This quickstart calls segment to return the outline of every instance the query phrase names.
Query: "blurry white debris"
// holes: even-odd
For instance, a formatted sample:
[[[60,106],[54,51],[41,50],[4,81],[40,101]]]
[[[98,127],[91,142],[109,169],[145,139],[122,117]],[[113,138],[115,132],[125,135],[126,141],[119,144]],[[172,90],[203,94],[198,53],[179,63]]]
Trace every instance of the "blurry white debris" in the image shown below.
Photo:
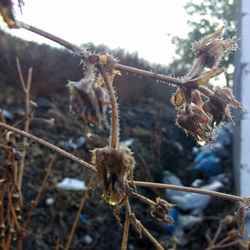
[[[59,146],[66,150],[75,150],[81,147],[86,143],[86,139],[84,137],[80,137],[75,141],[74,141],[71,139],[65,141],[63,140],[59,141]]]
[[[130,138],[126,140],[120,142],[120,144],[126,147],[130,147],[134,142],[134,139]]]
[[[191,184],[192,187],[197,188],[201,186],[204,182],[202,179],[198,179],[194,180]]]
[[[55,201],[54,198],[48,197],[50,198],[45,199],[47,200],[45,201],[48,206],[49,206],[53,205]]]
[[[0,109],[0,112],[2,112],[4,118],[8,120],[13,120],[14,118],[13,114],[6,110]]]
[[[166,193],[171,202],[176,203],[177,207],[184,211],[192,210],[191,211],[192,215],[197,215],[201,214],[204,209],[208,204],[211,199],[211,197],[209,196],[195,193],[178,191],[166,189]],[[219,190],[220,188],[224,186],[220,180],[219,179],[221,178],[216,178],[214,177],[212,181],[209,184],[201,186],[200,185],[200,189],[215,191]],[[173,184],[183,186],[180,180],[175,175],[168,171],[164,171],[164,183],[169,184]]]
[[[178,225],[179,225],[184,229],[190,229],[196,224],[202,222],[202,216],[185,215],[179,215],[178,220]]]
[[[83,238],[84,243],[88,245],[92,243],[93,242],[93,238],[88,234],[89,235],[85,235]]]
[[[60,182],[56,185],[59,188],[67,190],[76,190],[74,191],[86,190],[86,187],[85,182],[80,180],[66,177],[67,178],[65,178]]]
[[[224,146],[226,146],[230,144],[232,140],[232,130],[229,126],[228,128],[216,127],[215,129],[216,137],[214,143],[218,142],[219,143],[223,145]]]

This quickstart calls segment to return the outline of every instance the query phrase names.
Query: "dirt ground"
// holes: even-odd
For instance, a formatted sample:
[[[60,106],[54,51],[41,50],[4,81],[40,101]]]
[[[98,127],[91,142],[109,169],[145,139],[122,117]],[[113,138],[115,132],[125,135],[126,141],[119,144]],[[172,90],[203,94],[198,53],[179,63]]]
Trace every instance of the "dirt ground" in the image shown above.
[[[175,125],[174,111],[169,104],[158,102],[152,99],[148,99],[139,103],[120,107],[121,121],[121,142],[132,138],[131,148],[137,161],[134,179],[146,181],[163,182],[163,170],[169,170],[180,178],[184,185],[189,185],[195,179],[199,177],[193,169],[194,154],[192,150],[195,145],[194,141]],[[34,211],[29,229],[24,240],[24,249],[63,249],[78,207],[82,191],[68,191],[57,188],[56,184],[66,177],[75,178],[88,182],[91,172],[37,144],[30,142],[28,152],[28,156],[22,191],[24,196],[23,218],[25,219],[29,210],[32,201],[35,197],[41,184],[51,157],[53,158],[53,166],[47,183],[38,206]],[[68,97],[57,96],[50,100],[44,99],[37,101],[38,107],[34,109],[33,118],[55,119],[55,126],[51,126],[41,121],[35,121],[31,123],[31,133],[59,146],[64,145],[65,149],[89,162],[90,158],[90,151],[96,147],[101,147],[107,144],[109,131],[108,127],[101,131],[96,131],[96,127],[87,127],[69,113],[68,104]],[[101,196],[101,191],[97,188],[89,196],[81,214],[76,233],[73,240],[72,249],[82,249],[105,250],[120,249],[123,230],[113,215],[113,207],[107,204]],[[233,214],[235,210],[235,204],[226,200],[212,199],[208,206],[203,213],[202,221],[184,232],[187,243],[183,246],[178,245],[177,249],[205,249],[207,245],[206,234],[213,234],[217,228],[220,220],[229,214]],[[134,199],[131,199],[132,209],[148,230],[161,242],[169,246],[173,245],[172,235],[166,232],[166,226],[150,217],[150,208]],[[13,119],[9,121],[12,125],[23,117],[23,95],[12,87],[0,84],[1,89],[0,96],[0,108],[7,110],[13,115]],[[135,230],[131,227],[128,245],[129,250],[155,249],[146,237],[141,238]],[[223,164],[223,172],[228,173],[230,177],[230,183],[221,191],[233,193],[232,162],[230,156]],[[139,188],[137,191],[153,199],[157,196],[168,199],[164,191]],[[76,150],[67,145],[70,139],[74,142],[81,137],[86,141]],[[220,236],[225,236],[230,228],[225,228]],[[122,210],[121,215],[121,224],[124,220],[124,214]],[[227,149],[231,156],[231,144]],[[34,96],[33,101],[39,100]],[[225,249],[239,249],[231,247]],[[18,128],[23,128],[21,123]],[[235,222],[230,227],[235,227]]]

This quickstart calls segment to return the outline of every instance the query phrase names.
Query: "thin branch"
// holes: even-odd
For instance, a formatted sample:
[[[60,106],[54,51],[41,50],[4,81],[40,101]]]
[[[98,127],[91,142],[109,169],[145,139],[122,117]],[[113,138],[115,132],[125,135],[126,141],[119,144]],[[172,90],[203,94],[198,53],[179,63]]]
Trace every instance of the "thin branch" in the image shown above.
[[[97,173],[97,171],[95,167],[81,159],[75,156],[56,146],[46,141],[28,133],[22,130],[20,130],[11,126],[8,125],[1,122],[0,123],[0,127],[21,135],[48,148],[65,157],[70,159],[84,167],[88,168],[89,169],[95,173]]]
[[[156,183],[148,182],[137,181],[133,181],[136,186],[138,186],[152,188],[168,189],[182,191],[186,192],[190,192],[197,193],[210,196],[217,198],[228,199],[228,200],[237,201],[242,201],[245,199],[242,197],[238,196],[224,193],[213,191],[203,189],[188,187],[175,185],[169,184]]]
[[[110,146],[113,148],[117,148],[119,143],[119,116],[117,99],[115,93],[112,83],[105,72],[102,66],[103,65],[98,64],[97,67],[99,70],[106,84],[108,91],[110,99],[112,111],[112,121],[111,126],[112,124],[111,131]]]
[[[144,227],[140,221],[141,220],[138,220],[134,214],[131,214],[131,221],[137,230],[139,228],[145,236],[149,238],[149,239],[155,246],[157,250],[164,250],[164,249],[159,243],[148,230]]]
[[[137,181],[133,181],[136,186],[152,188],[167,189],[182,191],[187,192],[199,193],[205,195],[207,195],[218,198],[227,199],[233,201],[244,201],[246,197],[242,197],[234,195],[219,192],[189,187],[175,185],[158,183],[148,182]],[[88,168],[89,169],[95,173],[97,173],[97,169],[95,167],[79,158],[48,142],[35,136],[18,129],[1,122],[0,123],[0,127],[1,127],[8,130],[26,137],[48,148],[65,157],[70,159],[84,167]]]
[[[130,216],[131,212],[129,208],[128,210],[126,206],[126,214],[124,226],[123,237],[122,241],[122,245],[121,250],[125,250],[127,249],[127,245],[129,234],[130,220]]]
[[[29,31],[37,34],[57,43],[72,51],[80,56],[82,56],[82,54],[83,50],[78,46],[71,43],[63,39],[52,34],[35,27],[27,24],[23,22],[18,22],[19,27],[25,29]],[[117,64],[116,67],[119,70],[142,76],[150,77],[155,79],[158,80],[171,83],[181,87],[182,84],[182,80],[173,77],[167,76],[153,72],[140,69],[120,64]]]
[[[34,210],[38,204],[41,198],[42,194],[43,191],[47,183],[48,178],[52,168],[54,161],[55,160],[51,159],[46,170],[46,173],[42,183],[36,196],[28,213],[27,219],[26,220],[24,224],[24,230],[27,230],[29,226],[31,219]]]
[[[31,110],[30,103],[30,92],[32,77],[32,68],[29,68],[28,73],[27,81],[25,84],[23,74],[21,68],[20,62],[18,58],[16,58],[16,61],[18,73],[21,85],[22,85],[23,91],[25,95],[25,116],[24,131],[28,133],[29,133],[30,121]],[[23,138],[23,142],[24,148],[22,154],[19,168],[18,181],[18,189],[21,191],[23,177],[26,159],[27,151],[27,147],[28,141],[26,137]]]
[[[96,181],[94,177],[89,183],[86,190],[83,191],[83,193],[78,210],[75,218],[69,235],[68,234],[68,239],[64,250],[68,250],[70,249],[74,234],[80,217],[80,215],[84,206],[86,200],[88,196],[89,191],[93,188],[93,185],[95,182]]]

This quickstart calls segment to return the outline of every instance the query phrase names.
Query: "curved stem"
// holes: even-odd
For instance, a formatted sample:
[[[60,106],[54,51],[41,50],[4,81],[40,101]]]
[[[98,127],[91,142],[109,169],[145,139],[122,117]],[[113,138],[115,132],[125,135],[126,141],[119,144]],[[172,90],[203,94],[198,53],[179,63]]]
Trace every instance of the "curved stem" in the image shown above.
[[[110,99],[112,111],[112,123],[110,141],[110,145],[111,147],[116,149],[118,147],[119,143],[119,116],[117,99],[112,83],[104,70],[102,65],[98,64],[97,67],[101,74],[106,84],[108,91]]]
[[[4,123],[0,122],[0,127],[21,135],[48,148],[64,156],[65,157],[70,159],[91,170],[95,173],[97,173],[97,171],[95,167],[79,158],[75,156],[56,146],[46,141],[28,133],[22,130],[15,128]]]

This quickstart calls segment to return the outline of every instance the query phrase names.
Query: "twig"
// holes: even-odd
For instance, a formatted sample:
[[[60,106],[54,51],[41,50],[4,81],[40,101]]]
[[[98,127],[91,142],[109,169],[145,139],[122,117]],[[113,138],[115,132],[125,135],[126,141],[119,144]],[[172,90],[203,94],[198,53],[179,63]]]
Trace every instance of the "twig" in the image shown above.
[[[124,226],[124,230],[123,234],[122,245],[121,250],[125,250],[127,249],[127,245],[129,234],[130,219],[130,215],[131,213],[130,209],[127,208],[127,205],[126,208],[126,214]]]
[[[164,250],[164,249],[159,243],[148,230],[144,227],[140,221],[141,220],[138,220],[134,214],[131,214],[131,221],[134,225],[136,229],[138,228],[142,231],[145,236],[149,238],[149,239],[155,246],[157,250]]]
[[[72,51],[80,56],[82,56],[82,54],[83,50],[78,46],[71,43],[61,38],[35,27],[27,24],[23,22],[18,22],[19,27],[27,30],[37,34],[55,42],[59,44]],[[171,83],[181,87],[182,84],[182,80],[173,77],[167,76],[153,72],[148,71],[120,64],[117,64],[116,67],[119,70],[142,76],[150,77],[155,79],[158,80]]]
[[[28,133],[29,133],[30,121],[31,108],[30,107],[30,92],[32,77],[32,68],[29,68],[28,73],[27,82],[25,83],[23,75],[21,68],[20,62],[18,58],[16,58],[16,63],[19,77],[22,88],[25,95],[25,116],[24,131]],[[22,154],[19,168],[18,181],[18,188],[20,191],[21,192],[22,183],[24,171],[26,158],[27,152],[27,147],[28,141],[27,137],[25,137],[23,138],[23,142],[24,148]]]
[[[95,173],[97,173],[97,171],[95,167],[79,158],[75,156],[56,146],[42,139],[28,133],[22,130],[20,130],[11,126],[8,125],[1,122],[0,123],[0,127],[21,135],[48,148],[60,154],[65,157],[70,159],[84,167],[88,168],[89,169]]]
[[[88,196],[89,191],[93,188],[93,185],[95,182],[96,181],[94,177],[89,183],[86,190],[84,190],[80,203],[77,213],[75,218],[69,235],[68,234],[68,239],[64,250],[69,250],[71,245],[76,228],[80,217],[81,212],[83,208],[85,202]]]
[[[226,199],[234,201],[242,201],[244,200],[243,197],[238,196],[224,193],[213,191],[196,188],[181,186],[169,184],[156,183],[137,181],[133,181],[136,186],[138,186],[152,188],[168,189],[181,191],[188,192],[199,193],[205,195],[213,196],[213,197]]]
[[[244,197],[229,194],[218,192],[195,188],[182,186],[167,184],[148,182],[137,181],[133,181],[136,186],[146,187],[151,188],[168,189],[181,191],[188,192],[198,193],[211,196],[218,198],[227,199],[233,201],[244,201]],[[70,159],[84,167],[88,168],[89,169],[95,173],[97,173],[97,171],[95,167],[79,158],[54,145],[46,141],[35,136],[18,129],[1,122],[0,123],[0,127],[1,127],[8,130],[26,137],[60,154],[65,157]]]
[[[107,75],[104,70],[102,65],[98,64],[97,67],[99,70],[106,84],[108,91],[110,99],[112,111],[112,121],[111,126],[112,124],[111,131],[110,146],[113,148],[117,148],[119,143],[119,116],[117,99],[115,95],[115,92],[112,83],[107,76]]]
[[[46,173],[42,183],[36,196],[28,213],[28,215],[26,221],[25,221],[23,229],[26,230],[28,229],[32,215],[34,210],[38,204],[41,198],[42,193],[47,183],[48,178],[50,174],[54,161],[55,160],[51,159],[46,170]]]

